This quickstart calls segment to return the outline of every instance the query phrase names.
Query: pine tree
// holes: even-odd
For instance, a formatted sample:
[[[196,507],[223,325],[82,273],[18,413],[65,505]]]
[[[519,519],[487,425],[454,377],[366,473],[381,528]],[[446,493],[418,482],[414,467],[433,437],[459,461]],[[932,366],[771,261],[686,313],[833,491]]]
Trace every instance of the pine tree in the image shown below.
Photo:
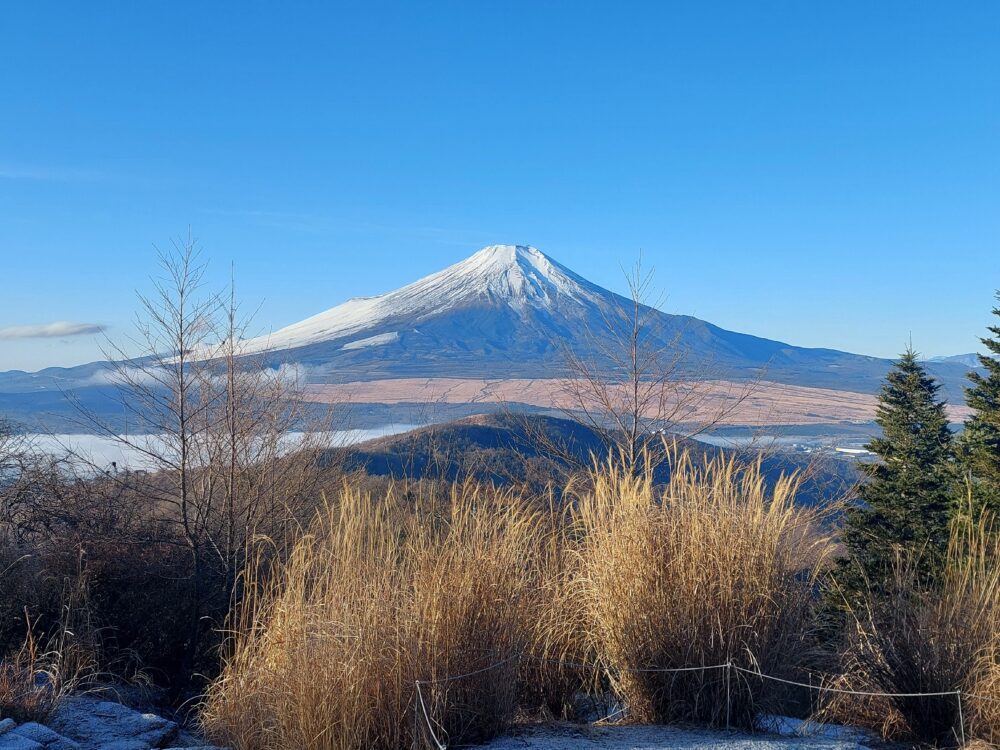
[[[1000,323],[987,328],[991,335],[980,340],[993,356],[980,354],[978,358],[984,374],[974,371],[969,374],[970,385],[966,390],[966,403],[973,411],[973,415],[967,420],[961,442],[961,455],[963,467],[972,482],[974,496],[980,504],[995,512],[1000,510],[1000,358]],[[1000,307],[995,307],[992,312],[1000,319]],[[1000,302],[1000,290],[996,296]]]
[[[844,539],[850,555],[839,576],[843,588],[857,591],[866,584],[880,591],[889,581],[897,555],[915,554],[920,562],[920,572],[925,581],[932,581],[937,575],[947,546],[949,525],[954,505],[954,440],[949,425],[944,402],[937,397],[940,385],[923,369],[911,347],[904,353],[888,375],[880,393],[876,420],[883,433],[865,447],[878,456],[878,461],[862,466],[868,478],[859,491],[860,502],[848,511]]]

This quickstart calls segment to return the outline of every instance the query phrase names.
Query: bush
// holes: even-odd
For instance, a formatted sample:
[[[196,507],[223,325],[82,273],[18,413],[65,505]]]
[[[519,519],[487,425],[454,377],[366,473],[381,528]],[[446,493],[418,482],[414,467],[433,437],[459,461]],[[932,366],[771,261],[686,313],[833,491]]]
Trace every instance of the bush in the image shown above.
[[[166,689],[169,701],[177,705],[200,694],[208,680],[218,674],[220,632],[239,593],[232,587],[239,570],[216,562],[207,539],[200,542],[201,559],[218,563],[196,565],[175,506],[165,499],[162,487],[171,479],[163,473],[122,472],[76,477],[67,466],[55,465],[42,458],[27,465],[16,481],[0,486],[0,655],[16,652],[26,634],[24,614],[28,613],[42,642],[56,635],[67,614],[66,593],[86,588],[86,601],[76,596],[70,609],[84,609],[94,653],[101,656],[100,670],[110,678],[130,680],[140,674]],[[299,516],[310,516],[316,504],[308,494],[274,492],[276,506],[268,511],[266,530],[296,526]],[[269,468],[287,475],[308,474],[312,467],[299,471],[308,458],[291,457]],[[257,526],[240,518],[239,538],[253,538]],[[219,526],[222,508],[201,521]],[[214,477],[198,476],[208,486]]]
[[[144,500],[137,494],[108,501],[98,483],[64,480],[57,486],[53,480],[39,506],[22,511],[19,523],[20,539],[0,551],[0,603],[0,655],[16,652],[27,634],[29,619],[39,640],[46,643],[60,636],[68,619],[75,639],[86,637],[88,650],[101,660],[100,669],[109,677],[130,678],[140,669],[168,687],[189,685],[192,670],[212,671],[216,657],[207,642],[187,672],[181,668],[190,653],[191,581],[189,559],[176,537],[146,516],[125,522],[115,519],[99,527],[94,520],[118,504],[144,505]],[[224,595],[214,594],[216,625],[223,623],[229,603]],[[200,585],[205,592],[221,591],[218,579],[204,574]],[[77,627],[85,619],[87,627]]]

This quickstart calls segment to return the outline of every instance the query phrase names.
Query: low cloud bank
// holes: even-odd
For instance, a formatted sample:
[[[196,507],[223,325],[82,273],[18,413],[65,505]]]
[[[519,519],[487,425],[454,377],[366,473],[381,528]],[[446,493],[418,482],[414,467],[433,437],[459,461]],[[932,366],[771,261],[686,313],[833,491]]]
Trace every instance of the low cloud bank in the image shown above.
[[[94,323],[75,323],[62,321],[45,324],[0,328],[0,339],[56,338],[98,334],[105,330],[106,326]]]

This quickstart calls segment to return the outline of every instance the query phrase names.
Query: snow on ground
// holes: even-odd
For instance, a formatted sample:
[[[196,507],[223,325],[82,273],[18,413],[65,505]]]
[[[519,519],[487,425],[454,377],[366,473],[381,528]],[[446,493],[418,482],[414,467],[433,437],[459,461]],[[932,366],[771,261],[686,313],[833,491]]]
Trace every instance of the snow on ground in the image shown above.
[[[885,745],[870,742],[858,731],[847,727],[810,725],[795,719],[772,717],[765,723],[784,735],[760,733],[756,735],[701,729],[654,726],[576,724],[562,723],[522,725],[506,735],[480,747],[485,750],[863,750]],[[44,725],[31,722],[19,725],[9,719],[0,721],[0,750],[153,750],[157,748],[177,750],[227,750],[204,745],[200,738],[184,730],[176,723],[157,715],[134,710],[121,704],[94,696],[79,696],[65,700]]]
[[[836,728],[832,731],[822,731],[816,736],[780,736],[769,734],[752,735],[743,733],[655,726],[611,725],[603,726],[560,724],[525,727],[483,746],[483,750],[756,750],[867,750],[877,745],[868,745],[857,733]]]
[[[77,696],[65,700],[44,725],[32,721],[18,725],[11,719],[0,720],[0,750],[152,750],[162,748],[168,750],[226,750],[208,746],[174,722],[154,714],[136,711],[116,702],[89,696]]]

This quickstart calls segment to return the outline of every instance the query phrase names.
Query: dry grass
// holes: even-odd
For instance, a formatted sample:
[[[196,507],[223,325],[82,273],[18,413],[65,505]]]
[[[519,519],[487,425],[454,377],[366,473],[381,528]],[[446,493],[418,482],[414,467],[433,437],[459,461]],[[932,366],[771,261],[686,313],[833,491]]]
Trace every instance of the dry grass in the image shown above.
[[[569,541],[573,557],[570,593],[578,617],[563,622],[563,638],[601,669],[636,721],[663,723],[682,721],[752,726],[767,686],[734,671],[715,670],[669,673],[642,670],[732,664],[776,675],[789,675],[807,648],[814,582],[832,548],[829,537],[820,532],[821,511],[798,509],[793,502],[798,485],[794,478],[783,479],[769,492],[758,465],[741,466],[732,461],[712,460],[696,465],[688,455],[674,456],[670,485],[658,493],[648,477],[612,471],[596,472],[574,507]]]
[[[878,731],[887,739],[917,741],[943,747],[958,746],[964,733],[967,740],[979,739],[995,746],[1000,737],[1000,541],[992,519],[986,515],[973,520],[964,515],[953,524],[944,576],[937,589],[920,590],[915,559],[898,561],[893,589],[887,598],[869,594],[862,607],[851,613],[851,628],[835,686],[853,690],[894,693],[926,693],[962,691],[962,716],[956,695],[880,698],[837,696],[825,708],[823,716],[866,725]]]
[[[681,455],[667,491],[657,495],[649,479],[609,470],[595,473],[565,514],[533,510],[507,492],[468,486],[456,489],[445,507],[421,497],[412,506],[396,492],[374,499],[348,487],[296,547],[284,571],[245,602],[231,656],[207,699],[202,719],[214,737],[244,750],[268,747],[343,748],[356,746],[399,748],[427,740],[422,722],[415,722],[414,681],[427,680],[424,695],[439,734],[459,743],[482,739],[502,729],[518,704],[544,704],[554,713],[565,713],[579,688],[608,686],[628,703],[635,719],[723,723],[727,706],[725,672],[695,672],[676,675],[635,672],[650,667],[685,667],[728,662],[774,673],[784,673],[805,647],[813,581],[829,550],[829,539],[815,533],[819,513],[794,508],[795,480],[784,480],[769,494],[758,467],[718,461],[697,466]],[[756,716],[748,682],[731,673],[732,722],[750,724]],[[433,682],[521,656],[492,670],[455,681]]]
[[[969,715],[970,737],[996,747],[1000,742],[1000,538],[993,516],[982,516],[977,523],[959,523],[952,544],[965,552],[954,576],[958,580],[953,585],[956,590],[949,598],[957,600],[961,598],[967,625],[960,635],[961,640],[970,639],[977,647],[971,679],[965,682],[966,694],[963,699]]]
[[[16,722],[45,721],[64,697],[78,690],[95,667],[92,655],[75,643],[75,635],[63,627],[44,647],[34,631],[33,624],[26,614],[26,635],[22,644],[15,652],[0,660],[0,718],[13,718]]]
[[[482,740],[502,730],[516,708],[517,659],[464,679],[444,682],[434,681],[475,671],[524,652],[531,643],[528,612],[537,611],[539,550],[545,525],[539,515],[510,493],[470,486],[454,488],[450,499],[443,503],[424,497],[409,500],[398,487],[383,497],[369,497],[347,486],[295,547],[283,572],[246,599],[221,678],[211,686],[202,720],[212,738],[241,750],[271,748],[342,749],[362,747],[396,750],[429,740],[424,721],[416,722],[414,682],[427,681],[422,692],[437,735],[457,744]]]
[[[635,670],[725,663],[787,675],[806,648],[815,578],[831,548],[828,537],[817,532],[821,512],[795,508],[796,480],[787,478],[768,492],[759,467],[716,461],[698,465],[680,455],[668,487],[655,490],[649,477],[605,469],[565,495],[573,500],[563,509],[527,503],[507,491],[470,485],[455,487],[445,503],[425,496],[411,498],[401,487],[375,498],[348,485],[295,546],[285,567],[245,598],[221,677],[210,688],[201,717],[213,740],[243,750],[270,748],[401,748],[432,746],[424,718],[416,711],[414,683],[419,680],[436,735],[455,745],[476,742],[502,731],[517,710],[545,707],[553,714],[566,715],[581,689],[611,693],[626,702],[636,720],[725,723],[728,688],[734,724],[752,724],[765,687],[736,673],[699,671],[670,675]]]

